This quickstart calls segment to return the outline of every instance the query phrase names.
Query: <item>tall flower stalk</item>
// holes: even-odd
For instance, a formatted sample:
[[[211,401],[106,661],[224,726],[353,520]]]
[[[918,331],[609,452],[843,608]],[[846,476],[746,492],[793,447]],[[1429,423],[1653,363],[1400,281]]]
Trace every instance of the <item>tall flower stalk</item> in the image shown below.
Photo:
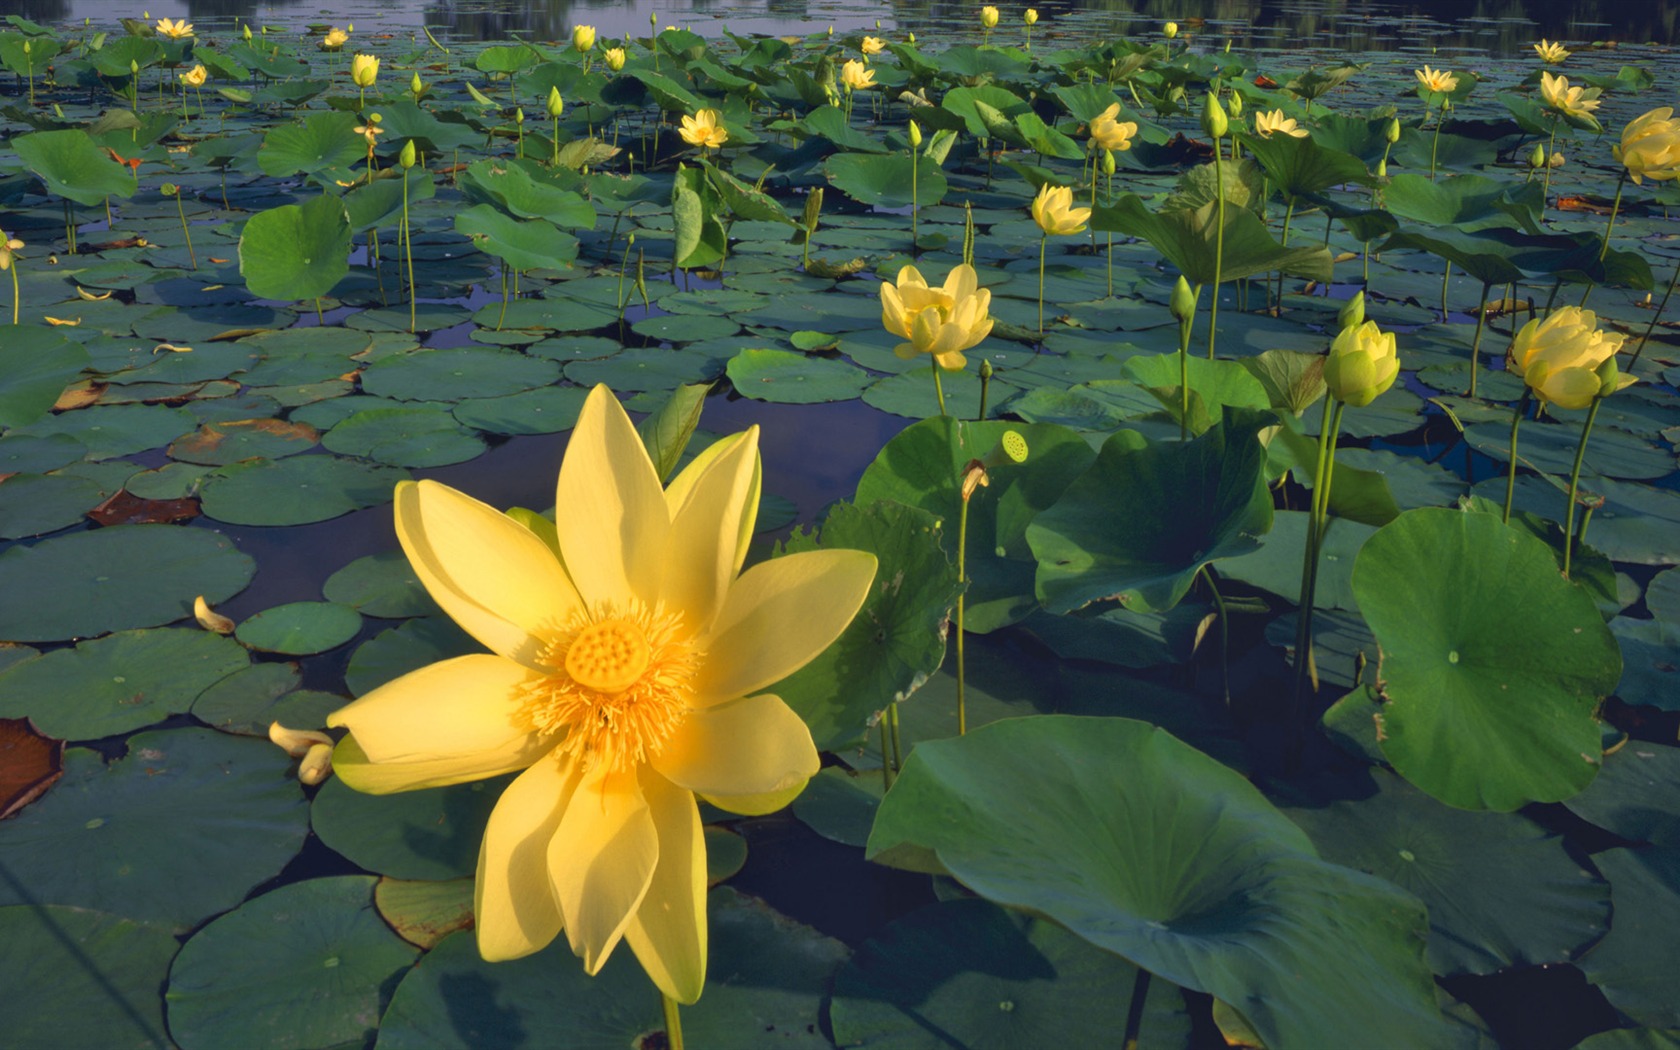
[[[1210,91],[1205,97],[1202,119],[1202,127],[1214,139],[1214,157],[1217,210],[1213,294],[1210,306],[1210,326],[1207,355],[1209,360],[1214,360],[1217,329],[1217,317],[1222,277],[1223,234],[1225,222],[1225,196],[1223,184],[1222,141],[1229,129],[1229,119],[1221,105],[1215,92]]]
[[[409,212],[408,179],[410,171],[416,164],[417,156],[414,141],[410,138],[404,145],[399,156],[399,164],[402,169],[402,212],[400,236],[404,249],[410,305],[410,317],[409,332],[413,333],[416,326],[416,291],[412,258],[412,245]]]
[[[1048,237],[1052,235],[1073,235],[1083,231],[1092,213],[1092,208],[1076,208],[1072,206],[1073,192],[1070,187],[1055,187],[1047,183],[1042,185],[1031,207],[1032,216],[1041,230],[1041,245],[1038,281],[1038,334],[1042,338],[1044,331],[1043,315],[1045,275]]]

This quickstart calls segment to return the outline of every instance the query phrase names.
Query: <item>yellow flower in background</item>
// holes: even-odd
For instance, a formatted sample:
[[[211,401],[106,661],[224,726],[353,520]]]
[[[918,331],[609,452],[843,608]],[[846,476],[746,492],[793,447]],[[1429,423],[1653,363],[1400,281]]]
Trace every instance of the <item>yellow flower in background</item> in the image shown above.
[[[1176,38],[1179,32],[1179,25],[1175,22],[1167,22],[1162,29],[1166,38],[1170,40]]]
[[[319,43],[320,50],[335,52],[341,50],[350,37],[347,31],[333,26],[324,36]]]
[[[979,344],[991,332],[994,322],[989,316],[990,290],[979,288],[976,271],[969,264],[960,264],[951,270],[941,288],[930,287],[914,265],[901,268],[895,285],[883,282],[880,289],[883,325],[892,334],[908,341],[895,347],[895,355],[907,360],[924,353],[932,355],[940,368],[954,372],[967,364],[963,352]]]
[[[988,29],[993,28],[999,23],[999,12],[997,7],[993,6],[984,6],[981,11],[980,18],[982,26]]]
[[[862,90],[875,86],[874,73],[863,61],[853,59],[845,62],[842,67],[841,74],[841,81],[848,90]]]
[[[1625,126],[1620,144],[1612,147],[1613,158],[1625,166],[1630,178],[1638,185],[1644,177],[1659,181],[1673,180],[1680,171],[1680,120],[1672,119],[1673,107],[1659,107],[1637,117]]]
[[[373,55],[358,53],[353,56],[351,68],[351,74],[353,82],[363,89],[373,87],[376,81],[379,70],[380,59]]]
[[[1429,92],[1446,94],[1455,91],[1458,85],[1458,78],[1445,70],[1433,70],[1426,64],[1421,70],[1414,71],[1415,76],[1423,88]]]
[[[603,58],[609,69],[615,72],[622,70],[627,58],[625,49],[621,47],[608,48],[603,51]]]
[[[207,80],[207,69],[201,64],[197,64],[186,72],[177,74],[178,79],[188,86],[201,87]]]
[[[1027,26],[1032,26],[1036,24],[1039,18],[1038,11],[1033,8],[1027,8],[1023,15],[1023,20]]]
[[[715,109],[700,109],[693,117],[685,115],[681,120],[680,136],[690,145],[704,149],[719,149],[728,139],[728,132],[719,122],[720,114]]]
[[[580,53],[586,53],[594,48],[597,37],[597,32],[594,26],[584,25],[574,26],[572,33],[573,48]]]
[[[879,38],[868,36],[864,36],[862,40],[860,47],[861,52],[866,56],[870,56],[880,54],[884,49],[884,42]]]
[[[1120,104],[1116,101],[1091,121],[1089,132],[1091,141],[1099,148],[1111,151],[1124,151],[1131,148],[1133,137],[1138,133],[1138,125],[1134,122],[1121,122],[1117,119],[1120,112]]]
[[[174,20],[167,18],[160,18],[156,24],[156,35],[176,40],[191,37],[195,34],[193,25],[183,20]]]
[[[0,271],[9,270],[18,252],[25,247],[25,243],[14,237],[10,237],[0,230]]]
[[[531,955],[562,934],[594,975],[623,940],[665,996],[692,1004],[703,991],[707,954],[705,845],[695,796],[733,813],[760,815],[787,804],[820,768],[806,724],[779,697],[763,692],[825,650],[849,624],[870,589],[877,562],[867,551],[818,550],[772,559],[741,572],[761,496],[757,427],[720,441],[701,453],[664,489],[634,426],[609,389],[597,385],[585,402],[560,468],[555,501],[560,513],[546,539],[506,514],[436,481],[401,482],[394,497],[397,534],[415,574],[443,609],[492,652],[445,660],[403,675],[332,714],[327,723],[350,730],[333,755],[335,772],[353,789],[384,794],[470,781],[523,770],[496,802],[481,845],[473,905],[478,946],[485,960],[500,961]]]
[[[1590,116],[1592,111],[1600,105],[1599,96],[1602,89],[1596,88],[1571,87],[1566,76],[1554,76],[1544,70],[1541,74],[1540,93],[1547,105],[1565,116],[1581,118]]]
[[[1330,396],[1352,407],[1364,407],[1392,386],[1399,372],[1395,335],[1382,332],[1375,321],[1366,321],[1360,324],[1344,328],[1335,339],[1323,367],[1323,374]]]
[[[1512,371],[1519,374],[1537,397],[1567,409],[1586,408],[1600,392],[1602,383],[1597,370],[1621,348],[1625,335],[1599,329],[1595,312],[1565,305],[1542,319],[1531,320],[1516,334],[1510,353]]]
[[[1042,185],[1031,206],[1032,216],[1046,235],[1060,235],[1077,234],[1085,229],[1085,224],[1092,212],[1090,208],[1073,208],[1073,190],[1068,187],[1054,187],[1047,183]]]
[[[1255,131],[1262,137],[1268,138],[1275,134],[1283,134],[1293,137],[1305,137],[1309,134],[1306,129],[1298,127],[1296,119],[1286,118],[1281,108],[1269,112],[1257,111],[1255,115]]]
[[[1533,45],[1533,49],[1542,61],[1552,64],[1561,64],[1571,53],[1560,43],[1549,42],[1543,38],[1540,42]]]

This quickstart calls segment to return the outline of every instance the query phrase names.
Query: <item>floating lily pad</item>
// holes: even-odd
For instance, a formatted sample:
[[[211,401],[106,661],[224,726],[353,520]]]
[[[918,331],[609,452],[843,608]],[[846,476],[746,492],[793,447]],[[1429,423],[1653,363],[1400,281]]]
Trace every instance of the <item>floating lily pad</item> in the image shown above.
[[[1680,749],[1630,740],[1614,753],[1606,755],[1601,773],[1587,789],[1564,803],[1576,815],[1623,838],[1665,846],[1680,846]]]
[[[442,881],[412,881],[381,877],[375,886],[374,895],[380,914],[403,939],[424,949],[430,950],[451,933],[473,927],[474,879],[469,877]]]
[[[366,870],[400,879],[429,880],[454,878],[474,874],[485,822],[511,776],[445,787],[387,795],[370,795],[355,791],[336,778],[325,783],[311,807],[311,827],[324,843]]]
[[[618,392],[671,390],[678,386],[710,382],[724,373],[726,362],[722,359],[701,353],[691,348],[683,351],[656,347],[643,349],[629,349],[606,359],[573,361],[565,366],[566,379],[583,387],[604,383]]]
[[[163,1001],[158,993],[179,946],[169,927],[73,907],[22,905],[0,908],[0,967],[8,974],[7,1041],[19,1047],[100,1047],[115,1050],[164,1050],[171,1046],[163,1017]]]
[[[0,484],[0,539],[8,540],[39,536],[85,521],[84,515],[104,498],[100,486],[87,479],[70,475],[13,474]]]
[[[419,582],[407,558],[400,550],[362,557],[329,576],[323,587],[323,594],[330,601],[353,606],[364,615],[391,618],[437,615],[440,611]]]
[[[437,350],[423,349],[385,359],[370,366],[362,375],[362,388],[369,394],[403,400],[454,400],[505,396],[551,384],[557,380],[560,370],[551,362],[511,351],[481,347],[461,347]]]
[[[205,478],[201,494],[204,515],[231,524],[276,526],[304,524],[325,520],[391,500],[395,483],[408,477],[407,471],[331,456],[293,456],[279,461],[261,460],[231,465]]]
[[[114,458],[158,448],[196,427],[197,421],[187,410],[159,405],[114,405],[85,408],[46,417],[21,432],[44,437],[61,433],[73,437],[86,447],[88,458],[97,460]]]
[[[874,380],[868,373],[844,361],[810,356],[800,353],[775,349],[746,349],[729,361],[727,372],[731,382],[740,394],[757,400],[788,404],[808,404],[847,400],[857,397]]]
[[[447,410],[422,407],[390,407],[361,411],[337,424],[322,437],[322,444],[336,453],[359,456],[392,466],[422,468],[448,465],[473,459],[483,453],[486,445],[475,433],[461,425]]]
[[[26,425],[38,419],[51,409],[65,388],[89,362],[89,354],[79,345],[68,341],[51,328],[9,326],[0,342],[0,427],[12,428]]]
[[[824,838],[850,846],[863,847],[866,843],[884,789],[880,775],[872,773],[855,773],[839,767],[826,767],[808,782],[805,789],[791,805],[793,814]]]
[[[1593,862],[1611,882],[1615,911],[1611,932],[1577,964],[1613,1005],[1639,1023],[1660,1028],[1680,1028],[1680,989],[1670,977],[1680,965],[1680,944],[1672,935],[1680,918],[1680,851],[1672,847],[1647,847],[1639,850],[1623,848],[1606,850],[1593,855]]]
[[[236,420],[203,425],[195,432],[179,438],[171,443],[168,450],[171,458],[182,462],[212,466],[222,466],[252,458],[276,459],[307,450],[315,445],[319,438],[318,431],[306,424],[270,419]]]
[[[482,651],[482,646],[445,616],[425,616],[380,633],[355,649],[345,673],[346,686],[357,696],[419,667],[456,656]]]
[[[292,655],[308,655],[327,651],[355,637],[361,626],[361,617],[353,607],[333,602],[303,601],[272,607],[256,614],[239,625],[235,635],[242,644],[259,651]]]
[[[463,424],[492,434],[505,435],[549,434],[569,429],[575,422],[588,392],[578,387],[547,386],[504,396],[471,399],[458,402],[452,411],[456,419]]]
[[[1219,567],[1221,576],[1241,581],[1292,601],[1298,600],[1309,514],[1297,511],[1279,511],[1274,514],[1273,529],[1260,539],[1260,550],[1224,561]],[[1377,530],[1355,521],[1333,518],[1328,521],[1321,552],[1315,597],[1317,607],[1357,610],[1350,583],[1355,558],[1363,543]]]

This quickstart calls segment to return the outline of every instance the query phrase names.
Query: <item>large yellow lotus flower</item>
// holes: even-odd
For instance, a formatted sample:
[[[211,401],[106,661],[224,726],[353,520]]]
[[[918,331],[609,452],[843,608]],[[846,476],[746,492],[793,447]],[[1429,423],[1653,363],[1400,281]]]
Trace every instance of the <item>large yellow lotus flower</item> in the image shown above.
[[[1624,165],[1630,178],[1639,185],[1644,177],[1660,181],[1672,180],[1680,173],[1680,120],[1672,119],[1673,107],[1659,107],[1637,117],[1625,126],[1620,144],[1612,147],[1613,157]]]
[[[908,341],[895,347],[896,356],[908,360],[924,353],[932,355],[939,367],[951,372],[966,366],[964,351],[980,343],[991,332],[994,322],[989,316],[990,290],[979,288],[975,269],[966,263],[952,268],[941,288],[930,287],[914,265],[901,268],[895,284],[882,283],[880,291],[883,324],[888,332]]]
[[[1255,115],[1255,130],[1261,137],[1268,138],[1275,134],[1283,134],[1298,138],[1308,136],[1307,130],[1299,127],[1295,119],[1286,117],[1280,108],[1270,111],[1257,111]]]
[[[853,59],[845,62],[842,67],[841,74],[841,81],[847,89],[853,91],[866,89],[875,86],[874,73],[863,61]]]
[[[616,47],[603,50],[603,58],[609,69],[615,72],[622,70],[627,58],[626,52],[623,47]]]
[[[863,54],[869,56],[880,54],[884,49],[884,42],[879,38],[865,35],[862,39],[860,49]]]
[[[1600,104],[1601,88],[1571,87],[1566,76],[1554,76],[1544,70],[1541,75],[1540,93],[1547,105],[1563,115],[1573,117],[1588,117]]]
[[[182,20],[174,20],[167,18],[160,18],[156,25],[156,33],[160,36],[178,40],[194,36],[194,29],[193,25]]]
[[[584,25],[575,26],[572,32],[573,48],[580,53],[587,53],[594,47],[597,37],[597,31],[594,26]]]
[[[353,82],[364,89],[373,87],[376,81],[380,64],[380,59],[373,55],[358,53],[353,56],[351,68],[351,74]]]
[[[1045,234],[1052,235],[1076,234],[1083,231],[1092,213],[1091,208],[1076,208],[1072,206],[1073,196],[1072,188],[1056,187],[1046,184],[1042,185],[1031,207],[1032,216]]]
[[[182,81],[185,85],[197,88],[203,86],[207,80],[207,69],[201,64],[196,64],[189,71],[177,74],[178,79]]]
[[[1557,309],[1543,319],[1531,320],[1516,334],[1511,350],[1511,370],[1522,377],[1535,396],[1564,408],[1575,409],[1587,407],[1600,392],[1602,382],[1596,371],[1620,349],[1625,339],[1623,334],[1599,330],[1595,312],[1570,305]]]
[[[1415,76],[1423,88],[1429,92],[1445,94],[1453,92],[1458,85],[1457,77],[1444,70],[1434,70],[1426,64],[1423,69],[1414,71]]]
[[[415,574],[446,613],[493,652],[442,661],[404,675],[330,715],[327,724],[350,729],[335,751],[333,769],[353,788],[378,794],[444,785],[524,770],[496,802],[482,841],[475,888],[475,923],[480,953],[491,962],[521,957],[543,948],[563,932],[592,975],[625,940],[662,993],[683,1004],[695,1002],[703,988],[707,955],[705,846],[695,796],[735,813],[763,814],[790,802],[820,765],[806,724],[780,698],[762,691],[828,648],[858,611],[874,577],[875,557],[865,551],[819,550],[773,559],[741,572],[760,499],[757,428],[713,444],[664,489],[635,428],[611,392],[597,385],[585,402],[558,475],[555,531],[547,538],[481,502],[435,481],[402,482],[394,495],[397,533]]]
[[[999,23],[999,11],[997,7],[988,5],[982,7],[980,18],[982,26],[988,29],[993,28]]]
[[[349,33],[338,27],[332,27],[323,37],[319,43],[319,48],[324,51],[335,52],[340,51],[349,39]]]
[[[700,110],[691,117],[684,114],[681,120],[680,136],[689,144],[704,149],[715,149],[720,147],[728,140],[728,133],[719,121],[720,114],[716,110],[707,108]]]
[[[1123,151],[1131,149],[1133,137],[1137,134],[1138,126],[1135,122],[1121,122],[1117,119],[1120,112],[1120,105],[1117,101],[1093,119],[1090,124],[1090,140],[1099,148],[1111,151]]]
[[[1323,374],[1330,396],[1352,407],[1364,407],[1393,385],[1399,371],[1395,336],[1391,333],[1382,332],[1375,321],[1366,321],[1361,324],[1344,328],[1335,339],[1323,367]]]
[[[1533,48],[1540,59],[1544,62],[1552,64],[1561,64],[1571,53],[1559,42],[1550,42],[1544,39],[1533,45]]]

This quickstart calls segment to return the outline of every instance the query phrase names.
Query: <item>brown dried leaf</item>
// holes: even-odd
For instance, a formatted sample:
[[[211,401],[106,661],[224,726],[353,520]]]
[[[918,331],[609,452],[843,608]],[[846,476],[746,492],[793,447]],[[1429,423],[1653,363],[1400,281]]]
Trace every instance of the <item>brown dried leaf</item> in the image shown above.
[[[195,498],[167,500],[147,500],[133,495],[125,490],[120,490],[88,512],[86,516],[102,526],[125,524],[167,523],[196,517],[199,513],[199,501]]]
[[[55,411],[66,411],[85,407],[97,403],[107,386],[88,380],[69,385],[61,394],[53,407]]]
[[[0,820],[10,817],[45,793],[62,776],[62,754],[64,741],[41,735],[27,719],[0,719]]]

